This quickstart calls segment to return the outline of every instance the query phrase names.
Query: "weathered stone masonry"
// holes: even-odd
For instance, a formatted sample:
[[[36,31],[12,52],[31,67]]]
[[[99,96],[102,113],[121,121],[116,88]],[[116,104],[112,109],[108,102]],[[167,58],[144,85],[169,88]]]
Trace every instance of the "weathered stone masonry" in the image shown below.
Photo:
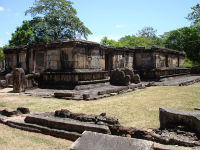
[[[150,79],[151,78],[152,79],[170,76],[185,74],[189,73],[189,69],[184,67],[185,52],[182,52],[169,49],[156,47],[152,47],[151,49],[140,48],[136,48],[135,53],[134,66],[134,70],[138,72],[142,78]]]
[[[127,68],[131,70],[134,70],[139,73],[142,77],[146,78],[158,78],[162,76],[184,73],[188,73],[188,69],[184,68],[184,60],[185,54],[182,52],[166,49],[154,47],[150,49],[132,48],[122,47],[124,48],[103,46],[98,43],[80,40],[76,40],[65,40],[57,41],[49,43],[43,43],[31,45],[20,47],[8,48],[4,49],[5,56],[7,69],[13,70],[14,68],[19,67],[23,68],[26,74],[36,73],[40,73],[40,80],[39,86],[45,88],[60,88],[65,87],[68,85],[73,88],[75,85],[105,82],[109,80],[108,76],[111,70]]]

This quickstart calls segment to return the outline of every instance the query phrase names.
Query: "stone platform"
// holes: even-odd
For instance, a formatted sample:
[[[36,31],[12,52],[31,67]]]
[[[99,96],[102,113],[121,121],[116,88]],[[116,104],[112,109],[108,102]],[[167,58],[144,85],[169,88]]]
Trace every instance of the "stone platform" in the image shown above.
[[[54,97],[57,95],[62,95],[57,97],[57,98],[61,98],[69,100],[96,100],[102,98],[124,93],[143,88],[145,87],[140,83],[138,84],[132,84],[128,86],[114,86],[107,82],[108,83],[102,83],[86,85],[75,86],[77,87],[73,90],[69,90],[53,89],[42,89],[38,88],[34,89],[26,90],[25,94],[28,95],[33,96],[50,97]]]
[[[200,74],[187,74],[189,75],[176,76],[165,78],[158,80],[142,80],[142,84],[146,87],[155,86],[187,86],[195,83],[200,82]]]
[[[173,68],[169,68],[165,67],[167,68],[163,68],[149,69],[139,70],[135,70],[135,72],[139,74],[142,79],[155,79],[159,80],[159,79],[171,77],[184,75],[189,74],[190,74],[190,68],[178,67]]]
[[[72,90],[73,89],[78,85],[84,85],[91,84],[104,83],[109,81],[108,74],[108,72],[106,71],[73,71],[71,72],[47,72],[41,73],[41,76],[39,82],[39,86],[40,88],[51,89],[68,89]]]
[[[200,82],[200,74],[192,74],[188,75],[174,77],[164,78],[159,81],[161,82],[157,82],[156,85],[161,86],[185,86],[193,84],[197,82]]]

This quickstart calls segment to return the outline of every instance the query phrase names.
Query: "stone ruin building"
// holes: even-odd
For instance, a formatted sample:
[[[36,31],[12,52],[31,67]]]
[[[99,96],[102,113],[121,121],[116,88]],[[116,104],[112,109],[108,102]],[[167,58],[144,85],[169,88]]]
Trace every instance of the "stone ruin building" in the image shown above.
[[[23,91],[27,88],[37,87],[51,89],[74,89],[76,86],[111,82],[111,84],[119,86],[119,89],[111,89],[103,91],[97,91],[99,95],[113,94],[119,92],[119,90],[129,90],[129,85],[134,82],[133,89],[140,81],[140,77],[143,79],[151,79],[158,80],[162,78],[187,74],[190,74],[190,69],[184,67],[185,53],[169,49],[156,47],[152,47],[148,49],[141,47],[127,48],[129,47],[114,47],[104,46],[94,42],[74,40],[66,40],[56,41],[49,43],[43,43],[17,47],[13,47],[4,49],[6,68],[4,80],[0,79],[0,86],[4,85],[13,84],[13,88],[14,92],[19,92]],[[71,150],[89,149],[107,149],[117,145],[119,149],[128,148],[126,149],[178,150],[191,150],[200,146],[200,129],[199,127],[200,121],[198,113],[186,112],[162,107],[159,110],[160,128],[141,129],[133,127],[121,126],[117,118],[110,117],[103,113],[99,115],[78,113],[74,113],[64,109],[58,110],[51,112],[31,114],[21,118],[21,120],[11,118],[13,117],[30,113],[29,108],[20,107],[16,110],[0,110],[0,122],[11,127],[49,135],[74,141],[77,141],[72,145]],[[73,97],[77,93],[69,92],[54,93],[54,97]],[[89,100],[90,95],[82,92],[83,100]],[[90,144],[88,148],[88,141]],[[124,88],[121,86],[127,86]]]
[[[26,75],[31,79],[32,75],[37,76],[38,80],[38,86],[42,88],[64,88],[73,89],[77,85],[93,84],[107,82],[109,81],[109,77],[113,70],[120,70],[127,69],[133,73],[131,74],[137,73],[144,79],[157,79],[170,76],[186,74],[189,73],[189,69],[184,67],[184,62],[185,54],[186,53],[165,48],[153,47],[150,49],[146,49],[142,47],[136,47],[132,48],[124,47],[114,47],[104,46],[94,42],[73,39],[71,40],[66,40],[56,41],[49,43],[42,43],[18,47],[13,47],[4,49],[6,66],[6,69],[11,71],[17,68],[23,68]],[[27,87],[35,86],[29,81]],[[124,71],[125,76],[127,76],[126,71]]]

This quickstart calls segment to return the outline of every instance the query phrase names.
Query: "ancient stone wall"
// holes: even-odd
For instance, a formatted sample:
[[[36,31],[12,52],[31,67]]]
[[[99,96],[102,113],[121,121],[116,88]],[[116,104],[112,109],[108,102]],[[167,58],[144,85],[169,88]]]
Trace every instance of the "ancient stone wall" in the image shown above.
[[[153,47],[150,49],[137,49],[135,50],[135,54],[134,69],[139,70],[147,70],[156,69],[169,68],[184,67],[184,60],[185,56],[183,52],[180,52],[172,50],[161,48],[157,48]]]
[[[80,81],[78,80],[84,81],[92,79],[102,79],[102,77],[96,77],[101,76],[102,71],[108,71],[109,73],[113,70],[127,68],[131,70],[136,70],[141,76],[141,74],[149,76],[148,72],[158,70],[168,69],[171,68],[184,67],[184,60],[185,54],[182,52],[172,50],[164,48],[153,47],[150,49],[141,48],[113,47],[103,46],[98,43],[80,40],[62,40],[60,41],[56,41],[49,43],[43,43],[25,46],[26,47],[19,47],[4,49],[4,52],[6,56],[6,62],[7,68],[11,68],[11,70],[17,67],[21,67],[25,70],[26,74],[34,73],[53,72],[66,72],[71,73],[85,72],[85,75],[80,75],[64,74],[65,78],[75,81]],[[55,75],[55,80],[60,79],[59,75]],[[151,74],[155,77],[155,71]],[[99,74],[95,73],[99,71]],[[94,75],[95,77],[89,77]]]
[[[19,59],[18,57],[19,61],[19,67],[24,68],[22,69],[26,70],[26,53],[24,52],[22,52],[18,54]]]
[[[179,59],[179,67],[184,67],[185,63],[185,57],[184,56],[180,56]]]
[[[168,56],[168,64],[169,68],[173,68],[178,67],[179,63],[178,65],[178,55],[172,55],[172,54]]]
[[[135,59],[134,63],[135,61],[134,67],[136,70],[147,69],[151,69],[155,68],[155,62],[154,53],[151,52],[153,51],[148,51],[147,50],[140,52],[136,52],[135,55]]]
[[[74,68],[77,69],[96,69],[105,70],[105,56],[104,51],[98,48],[89,48],[85,47],[87,48],[74,47],[73,50],[73,57],[75,58],[73,58],[75,62]]]
[[[13,70],[13,69],[17,67],[17,55],[13,53],[13,54],[6,55],[5,59],[6,61],[7,66]]]
[[[133,69],[133,53],[131,53],[120,51],[116,51],[118,52],[114,52],[114,54],[112,64],[113,62],[113,67],[112,69],[122,68],[126,68]]]
[[[17,67],[23,68],[26,72],[26,49],[23,47],[15,47],[11,48],[7,48],[6,50],[4,50],[5,57],[6,69],[11,71],[12,70],[16,68]]]
[[[47,70],[54,71],[68,71],[76,69],[94,69],[105,70],[105,55],[103,50],[98,48],[91,48],[75,46],[71,45],[72,46],[62,47],[64,48],[44,49],[39,50],[35,49],[32,49],[31,52],[32,53],[29,58],[29,68],[34,72],[39,72],[39,73],[43,72]],[[34,63],[31,62],[33,61]]]
[[[46,60],[47,58],[46,64],[46,68],[44,69],[48,68],[46,69],[56,70],[60,70],[61,68],[61,60],[60,62],[61,58],[60,60],[61,52],[60,50],[48,50],[46,56],[47,57]]]
[[[166,67],[172,68],[179,67],[179,55],[170,54],[162,53],[157,53],[156,56],[156,68],[166,68],[164,67],[168,68]]]

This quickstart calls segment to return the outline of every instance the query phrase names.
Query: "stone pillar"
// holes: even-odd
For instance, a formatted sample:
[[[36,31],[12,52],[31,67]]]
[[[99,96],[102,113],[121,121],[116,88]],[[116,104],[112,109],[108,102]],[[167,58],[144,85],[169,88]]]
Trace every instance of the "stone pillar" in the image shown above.
[[[19,93],[25,91],[25,73],[23,69],[21,68],[15,68],[13,71],[13,91],[17,93]]]

